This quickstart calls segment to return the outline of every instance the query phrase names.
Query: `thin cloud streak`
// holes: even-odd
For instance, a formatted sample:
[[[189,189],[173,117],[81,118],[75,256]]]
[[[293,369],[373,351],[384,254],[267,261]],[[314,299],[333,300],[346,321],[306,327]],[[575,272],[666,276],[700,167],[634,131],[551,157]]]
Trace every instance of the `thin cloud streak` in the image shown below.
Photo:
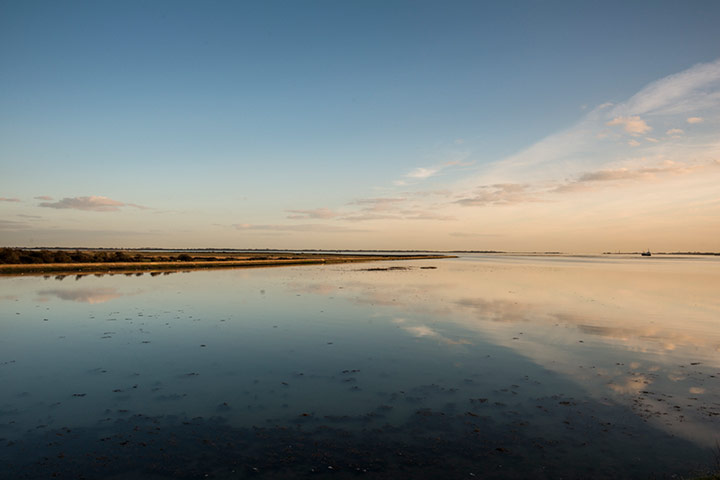
[[[334,225],[318,224],[303,224],[295,225],[273,224],[233,224],[234,228],[241,231],[254,231],[287,232],[307,232],[330,233],[368,232],[370,230],[357,229]]]
[[[66,197],[56,202],[42,202],[38,205],[41,207],[57,209],[72,209],[85,211],[108,212],[112,212],[119,211],[121,207],[131,207],[144,210],[150,209],[147,207],[132,203],[126,203],[108,198],[103,196],[83,196],[81,197]]]
[[[437,175],[443,171],[453,167],[463,167],[473,165],[475,161],[465,161],[469,156],[469,152],[457,152],[452,155],[456,158],[430,167],[417,167],[405,175],[400,179],[393,182],[394,186],[405,186],[411,183],[428,179]]]
[[[285,211],[293,214],[288,216],[287,218],[292,219],[329,219],[338,217],[340,214],[331,210],[327,208],[318,208],[316,209],[306,210],[302,210],[290,209]]]
[[[512,205],[520,203],[537,202],[543,201],[532,191],[530,186],[522,184],[510,184],[505,184],[485,185],[478,188],[473,196],[459,199],[454,202],[464,206]]]
[[[348,203],[348,205],[355,205],[364,206],[363,211],[370,212],[384,212],[395,209],[399,203],[406,202],[406,198],[398,197],[392,198],[375,198],[359,199]]]

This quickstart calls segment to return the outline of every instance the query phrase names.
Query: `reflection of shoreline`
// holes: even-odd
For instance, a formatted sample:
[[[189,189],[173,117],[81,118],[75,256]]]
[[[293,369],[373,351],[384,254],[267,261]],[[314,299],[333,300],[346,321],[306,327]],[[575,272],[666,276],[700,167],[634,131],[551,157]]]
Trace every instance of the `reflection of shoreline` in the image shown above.
[[[56,264],[30,264],[0,265],[0,275],[40,274],[53,273],[96,273],[146,271],[169,270],[181,271],[199,269],[244,268],[280,266],[312,265],[385,261],[452,258],[452,256],[434,255],[374,256],[365,255],[363,256],[326,256],[315,258],[227,261],[149,262],[76,263]]]

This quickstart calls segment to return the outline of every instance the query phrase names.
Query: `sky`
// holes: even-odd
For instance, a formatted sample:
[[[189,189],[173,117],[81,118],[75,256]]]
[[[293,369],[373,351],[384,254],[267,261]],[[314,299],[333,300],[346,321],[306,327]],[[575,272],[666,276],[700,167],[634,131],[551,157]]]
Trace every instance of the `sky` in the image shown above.
[[[449,1],[73,1],[0,0],[0,246],[559,251],[573,253],[616,251],[720,251],[720,2],[712,1]]]

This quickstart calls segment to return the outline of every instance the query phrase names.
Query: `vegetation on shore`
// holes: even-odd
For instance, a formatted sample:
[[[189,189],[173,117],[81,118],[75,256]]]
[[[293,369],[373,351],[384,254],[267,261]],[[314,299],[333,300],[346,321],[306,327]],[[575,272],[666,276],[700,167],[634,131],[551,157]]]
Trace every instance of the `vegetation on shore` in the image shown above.
[[[174,256],[165,252],[158,254],[150,252],[131,252],[120,250],[113,251],[101,250],[76,250],[72,251],[58,250],[34,250],[10,248],[1,248],[0,253],[0,264],[58,264],[81,263],[115,263],[120,262],[124,263],[139,262],[182,262],[205,261],[228,261],[246,259],[244,254],[241,258],[225,255],[218,257],[202,253],[195,256],[183,253]],[[253,255],[252,259],[259,260],[267,259],[269,258]]]
[[[87,272],[188,269],[292,265],[361,262],[384,260],[396,260],[449,258],[442,255],[366,255],[302,253],[234,252],[230,253],[210,252],[195,252],[172,255],[167,251],[160,252],[112,250],[38,250],[7,248],[0,248],[0,273],[9,274],[64,272]]]

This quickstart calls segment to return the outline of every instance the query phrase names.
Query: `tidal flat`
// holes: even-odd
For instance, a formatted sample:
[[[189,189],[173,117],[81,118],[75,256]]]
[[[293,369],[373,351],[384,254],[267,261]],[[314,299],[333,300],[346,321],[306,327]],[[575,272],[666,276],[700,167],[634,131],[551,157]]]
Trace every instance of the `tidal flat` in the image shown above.
[[[687,478],[717,471],[720,457],[720,259],[712,257],[542,256],[464,254],[457,258],[273,268],[0,277],[0,479],[81,478],[439,478]]]

